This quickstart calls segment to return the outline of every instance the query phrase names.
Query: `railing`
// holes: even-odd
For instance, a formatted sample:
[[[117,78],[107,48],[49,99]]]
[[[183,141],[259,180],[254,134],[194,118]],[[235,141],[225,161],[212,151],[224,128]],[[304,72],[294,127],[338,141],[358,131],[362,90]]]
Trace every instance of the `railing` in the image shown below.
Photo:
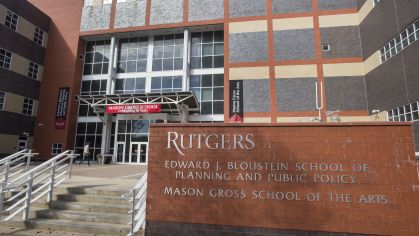
[[[54,182],[57,180],[68,172],[68,179],[71,178],[71,174],[73,159],[79,154],[75,154],[75,151],[67,151],[59,155],[26,172],[13,180],[1,182],[0,213],[11,211],[23,203],[25,204],[6,218],[0,221],[1,222],[7,221],[23,211],[23,220],[28,220],[30,205],[32,204],[48,193],[47,202],[52,201],[53,189],[66,180],[67,178],[65,178],[56,183]],[[6,192],[11,192],[23,186],[27,187],[15,195],[6,200],[5,199]],[[3,211],[3,204],[7,202],[11,202],[24,194],[24,197],[20,199],[10,207]],[[70,164],[66,164],[56,169],[57,166],[70,158]],[[69,165],[69,170],[57,175],[55,174]],[[39,194],[33,200],[32,198],[35,194]],[[45,188],[47,188],[44,192],[40,192]],[[42,183],[48,179],[49,179],[46,183]]]
[[[127,224],[131,225],[131,228],[130,233],[126,236],[130,236],[139,231],[140,228],[145,229],[146,221],[145,222],[146,210],[146,202],[147,176],[147,171],[131,191],[128,193],[121,196],[123,197],[127,197],[131,196],[132,208],[128,213],[131,213],[131,222]],[[136,205],[136,200],[139,200],[137,204]]]
[[[24,159],[25,158],[27,158],[26,165],[26,171],[28,171],[30,167],[30,163],[31,159],[34,155],[38,155],[38,153],[32,153],[33,150],[27,149],[26,149],[6,157],[0,160],[0,172],[1,170],[0,176],[3,176],[3,178],[0,182],[0,183],[9,181],[8,180],[8,179],[14,176],[23,171],[25,171],[23,169],[16,172],[9,176],[9,172],[18,168],[23,165],[25,165],[25,163],[21,163],[11,168],[9,167],[13,164]]]

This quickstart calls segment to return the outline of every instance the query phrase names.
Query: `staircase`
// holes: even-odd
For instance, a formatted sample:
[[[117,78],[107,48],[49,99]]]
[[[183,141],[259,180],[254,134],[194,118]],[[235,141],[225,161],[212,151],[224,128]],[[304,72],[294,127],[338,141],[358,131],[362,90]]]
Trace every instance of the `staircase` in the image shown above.
[[[132,203],[129,198],[120,197],[128,192],[125,190],[103,190],[80,188],[73,187],[69,188],[60,188],[58,187],[54,189],[52,201],[48,203],[46,195],[31,205],[29,213],[29,219],[22,221],[22,215],[19,214],[9,221],[0,224],[13,227],[41,229],[45,230],[50,229],[61,231],[110,235],[129,235],[131,226],[127,224],[131,221],[131,214],[127,214],[132,208]],[[19,198],[12,201],[4,204],[10,206],[17,202]],[[7,198],[14,196],[18,191],[8,193]],[[141,230],[132,235],[144,235],[144,231]],[[1,215],[11,215],[13,211]]]

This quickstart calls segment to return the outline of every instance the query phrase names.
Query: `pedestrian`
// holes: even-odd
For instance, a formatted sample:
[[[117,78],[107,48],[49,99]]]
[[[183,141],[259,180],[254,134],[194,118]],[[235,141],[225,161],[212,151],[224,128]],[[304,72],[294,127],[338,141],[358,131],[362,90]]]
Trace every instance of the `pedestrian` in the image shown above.
[[[84,148],[83,156],[83,160],[78,163],[79,166],[84,160],[85,162],[85,158],[86,160],[87,158],[88,166],[90,166],[90,155],[89,148],[90,142],[87,142],[85,147]]]

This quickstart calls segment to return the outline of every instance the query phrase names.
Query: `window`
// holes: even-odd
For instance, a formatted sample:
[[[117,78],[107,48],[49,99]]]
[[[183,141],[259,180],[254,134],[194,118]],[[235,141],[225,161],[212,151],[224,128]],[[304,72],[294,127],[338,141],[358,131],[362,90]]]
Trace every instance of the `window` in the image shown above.
[[[43,44],[44,35],[44,31],[43,31],[36,27],[35,30],[34,37],[33,41],[37,43],[42,46]]]
[[[389,121],[414,121],[419,120],[419,112],[418,108],[419,106],[418,102],[419,101],[396,108],[392,109],[393,110],[388,111],[388,117]]]
[[[32,78],[36,80],[38,79],[39,67],[40,66],[32,62],[30,62],[28,74],[28,77]]]
[[[5,26],[15,31],[17,30],[18,20],[19,16],[13,12],[8,9],[7,9],[6,13],[5,22]]]
[[[62,150],[62,143],[53,143],[52,148],[52,154],[60,154]]]
[[[395,55],[414,42],[419,38],[419,20],[413,24],[409,26],[409,27],[383,47],[380,51],[381,63],[383,63],[388,60]]]
[[[200,104],[200,114],[205,115],[220,114],[224,114],[224,74],[218,74],[210,75],[212,74],[206,75],[191,75],[190,84],[190,90],[194,92]]]
[[[34,100],[26,98],[24,98],[24,102],[23,107],[22,114],[27,115],[32,115],[33,112]]]
[[[103,5],[110,4],[112,4],[112,0],[103,0]]]
[[[117,3],[126,2],[126,0],[117,0]]]
[[[381,0],[373,0],[374,6],[378,4],[380,1]]]
[[[125,79],[116,79],[115,86],[115,94],[126,94],[141,93],[145,93],[145,90],[146,78],[127,78]]]
[[[179,70],[183,70],[183,61],[184,39],[184,34],[177,34],[175,35],[168,35],[154,36],[153,51],[153,56],[152,71],[162,71]]]
[[[119,44],[118,63],[117,69],[117,73],[146,72],[147,63],[148,47],[148,37],[142,37],[138,38],[121,39]]]
[[[151,80],[151,93],[170,92],[182,91],[182,76],[164,76],[162,77],[152,77]]]
[[[322,45],[322,51],[330,51],[330,45]]]
[[[10,69],[10,66],[12,58],[12,53],[6,50],[0,48],[0,67],[2,67],[6,69]]]
[[[0,92],[0,110],[3,110],[4,108],[5,99],[6,93],[1,91]]]
[[[92,6],[93,4],[93,0],[84,0],[84,6]]]
[[[95,41],[87,42],[86,48],[85,59],[84,70],[83,75],[90,75],[107,74],[108,72],[109,61],[110,45],[110,40],[105,41]]]
[[[97,154],[101,154],[101,150],[102,136],[103,126],[102,122],[79,122],[77,125],[76,139],[75,144],[76,153],[81,154],[83,153],[83,149],[87,142],[90,142],[90,157],[96,157]],[[115,134],[115,123],[113,121],[111,131],[111,149],[110,153],[113,153],[113,149],[114,143],[113,145]]]
[[[191,41],[192,45],[191,50],[191,69],[212,68],[224,68],[224,31],[210,31],[208,32],[199,32],[191,34]]]
[[[107,82],[106,78],[103,80],[94,80],[82,81],[81,91],[80,95],[97,95],[106,94]],[[79,110],[79,117],[90,116],[97,116],[93,109],[89,105],[82,101],[80,101]]]

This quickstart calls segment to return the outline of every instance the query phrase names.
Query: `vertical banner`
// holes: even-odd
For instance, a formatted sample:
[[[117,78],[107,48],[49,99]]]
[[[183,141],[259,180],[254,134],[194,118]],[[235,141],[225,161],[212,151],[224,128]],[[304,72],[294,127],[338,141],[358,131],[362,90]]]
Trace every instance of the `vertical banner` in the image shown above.
[[[230,103],[229,109],[230,107],[229,116],[229,122],[232,123],[243,123],[243,80],[232,80],[230,81],[229,82],[229,105]]]
[[[70,88],[68,87],[64,88],[60,88],[59,91],[59,95],[58,99],[56,115],[55,124],[55,129],[65,129],[66,115],[68,101],[69,91]]]

